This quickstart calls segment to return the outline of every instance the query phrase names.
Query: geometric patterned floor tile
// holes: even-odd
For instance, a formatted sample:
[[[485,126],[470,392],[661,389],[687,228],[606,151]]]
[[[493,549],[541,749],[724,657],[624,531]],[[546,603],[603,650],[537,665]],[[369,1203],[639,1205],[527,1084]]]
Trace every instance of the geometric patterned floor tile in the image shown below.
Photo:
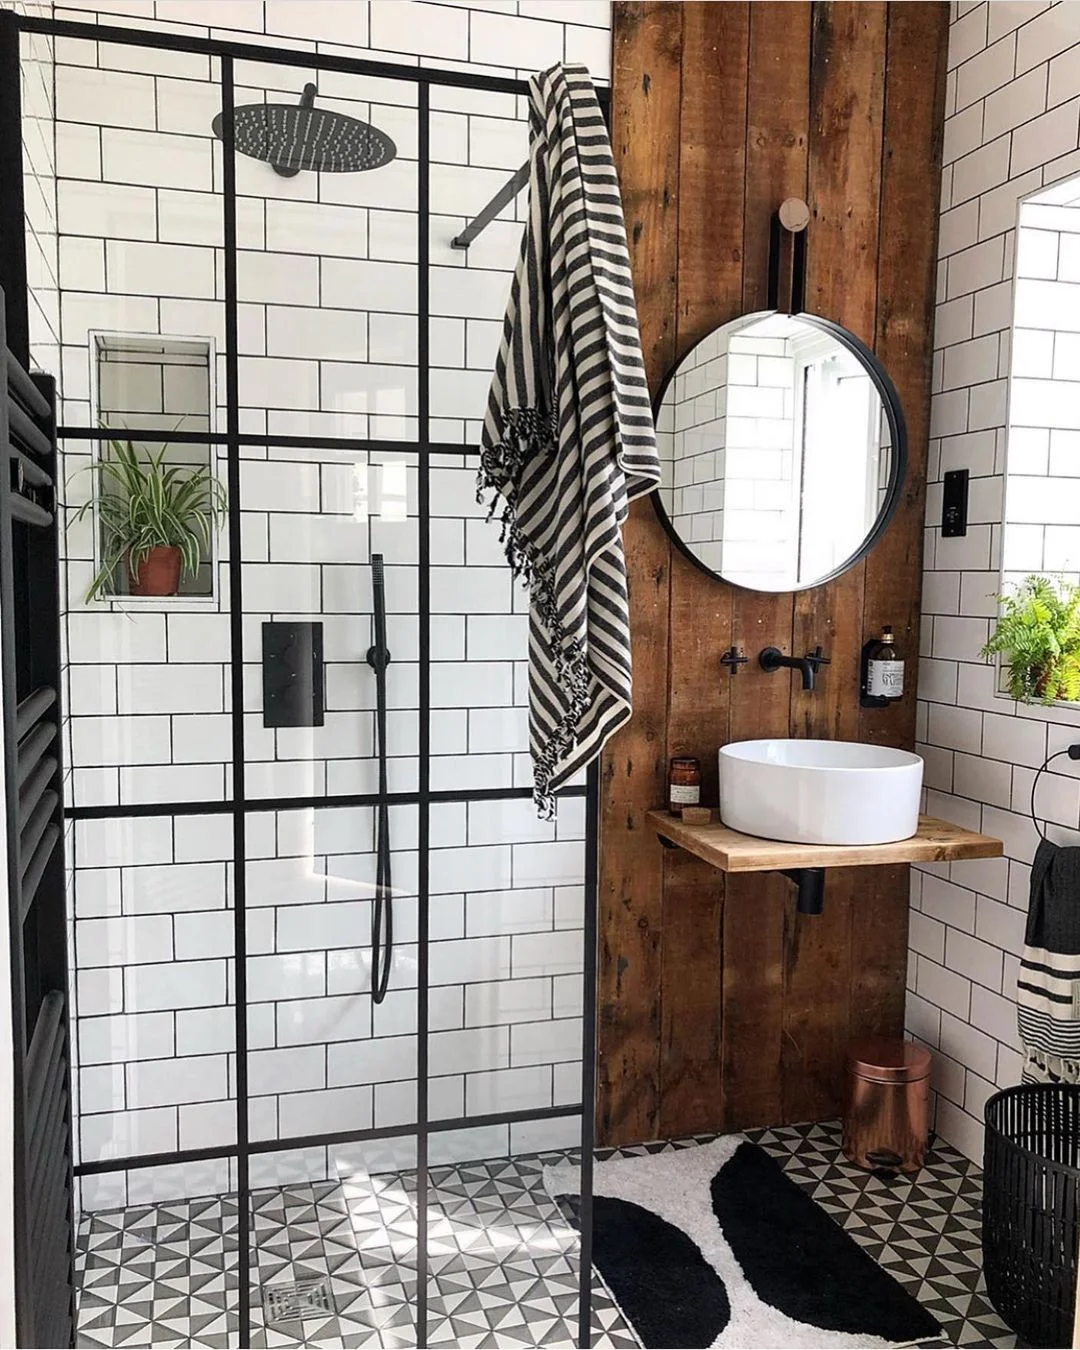
[[[416,1176],[396,1171],[279,1187],[252,1192],[252,1348],[325,1347],[407,1349],[416,1345]],[[547,1154],[431,1168],[428,1216],[428,1345],[444,1348],[571,1346],[577,1341],[578,1236],[542,1189],[542,1166],[570,1155]],[[982,1277],[979,1221],[981,1171],[947,1145],[936,1144],[918,1177],[885,1180],[852,1167],[842,1158],[838,1125],[821,1123],[748,1132],[814,1199],[939,1319],[948,1345],[1011,1348],[1017,1343],[987,1301]],[[83,1215],[78,1229],[79,1347],[226,1347],[235,1345],[238,1268],[236,1198],[214,1197]],[[264,1320],[263,1297],[267,1288],[323,1280],[330,1300],[292,1322]],[[609,1350],[636,1350],[638,1342],[602,1284],[593,1277],[592,1344]],[[629,1155],[695,1146],[703,1137],[623,1150]]]
[[[981,1232],[981,1169],[944,1142],[935,1140],[922,1170],[914,1176],[880,1177],[853,1166],[842,1156],[840,1124],[830,1122],[748,1132],[837,1222],[936,1317],[943,1329],[945,1345],[1012,1348],[1017,1340],[987,1300],[982,1273]]]

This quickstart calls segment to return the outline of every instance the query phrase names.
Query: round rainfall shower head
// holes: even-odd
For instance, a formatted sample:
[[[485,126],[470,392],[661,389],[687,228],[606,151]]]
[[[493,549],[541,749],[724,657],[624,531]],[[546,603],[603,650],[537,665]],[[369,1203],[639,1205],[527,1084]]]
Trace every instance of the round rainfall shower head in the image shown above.
[[[240,106],[234,112],[235,148],[239,152],[269,164],[280,176],[291,177],[303,170],[337,173],[365,171],[382,167],[395,158],[396,147],[392,139],[372,125],[343,114],[314,108],[316,85],[308,83],[305,87],[299,104],[259,103]],[[223,113],[219,113],[212,122],[214,134],[223,139]]]

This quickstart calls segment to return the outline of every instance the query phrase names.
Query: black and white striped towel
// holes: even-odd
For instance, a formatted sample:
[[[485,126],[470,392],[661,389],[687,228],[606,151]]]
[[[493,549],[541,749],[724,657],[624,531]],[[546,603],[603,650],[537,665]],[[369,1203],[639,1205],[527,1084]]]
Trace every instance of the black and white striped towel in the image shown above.
[[[1038,846],[1031,873],[1028,920],[1017,985],[1019,1031],[1024,1050],[1023,1081],[1030,1082],[1080,1081],[1080,847],[1061,847],[1045,839]]]
[[[631,498],[653,490],[660,476],[651,408],[642,359],[620,195],[607,130],[586,68],[561,64],[530,79],[530,212],[510,297],[482,435],[479,492],[492,489],[502,496],[503,539],[511,565],[530,585],[530,741],[537,804],[550,815],[554,790],[599,753],[605,741],[630,717],[632,685],[628,595],[621,532]]]

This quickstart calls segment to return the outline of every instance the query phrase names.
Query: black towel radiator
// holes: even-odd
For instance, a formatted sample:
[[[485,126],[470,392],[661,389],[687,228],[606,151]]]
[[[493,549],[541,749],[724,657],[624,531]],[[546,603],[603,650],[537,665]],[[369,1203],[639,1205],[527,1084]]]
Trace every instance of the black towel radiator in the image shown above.
[[[2,680],[7,884],[11,961],[14,1091],[14,1219],[17,1334],[19,1346],[61,1347],[74,1345],[74,1240],[71,1071],[67,986],[67,929],[62,806],[60,606],[56,480],[58,471],[54,381],[48,376],[30,376],[8,348],[0,294],[0,358],[3,364],[0,433],[6,452],[6,470],[0,477],[0,676]]]

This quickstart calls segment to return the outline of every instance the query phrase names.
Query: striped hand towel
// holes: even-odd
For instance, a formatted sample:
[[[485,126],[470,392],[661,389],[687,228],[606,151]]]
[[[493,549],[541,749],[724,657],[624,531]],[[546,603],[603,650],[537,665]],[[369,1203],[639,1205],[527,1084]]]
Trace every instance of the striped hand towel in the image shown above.
[[[534,769],[534,796],[543,814],[553,814],[555,789],[598,755],[607,739],[630,717],[632,684],[628,597],[621,531],[630,499],[653,490],[660,476],[650,400],[643,366],[620,195],[607,132],[588,72],[583,66],[562,64],[530,79],[530,210],[511,292],[482,435],[478,495],[493,489],[502,499],[503,540],[511,567],[530,585],[530,746]]]
[[[1023,1082],[1080,1081],[1080,848],[1059,846],[1043,838],[1038,847],[1031,872],[1028,920],[1018,979],[1018,1026],[1024,1052]]]

